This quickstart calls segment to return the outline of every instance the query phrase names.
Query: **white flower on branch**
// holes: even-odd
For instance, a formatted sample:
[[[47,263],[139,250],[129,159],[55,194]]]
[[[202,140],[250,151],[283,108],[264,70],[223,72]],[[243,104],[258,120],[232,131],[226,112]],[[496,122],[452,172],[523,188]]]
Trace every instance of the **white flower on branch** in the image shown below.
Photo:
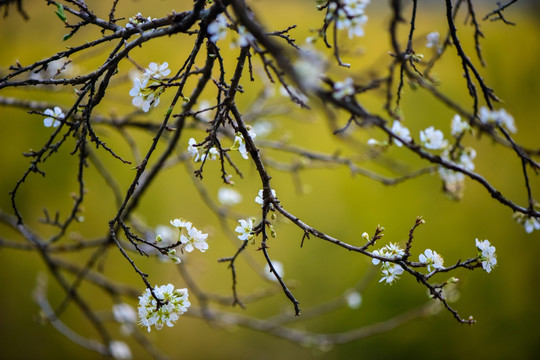
[[[198,143],[197,142],[194,138],[190,138],[188,142],[188,145],[187,150],[191,157],[195,159],[194,160],[196,163],[198,161],[200,156],[198,147],[194,146]]]
[[[233,145],[230,150],[238,150],[244,159],[248,159],[248,153],[243,135],[239,132],[237,132],[234,141]],[[248,129],[248,134],[251,139],[255,139],[256,135],[253,131],[249,130]]]
[[[249,218],[247,219],[243,219],[239,220],[239,225],[235,228],[235,232],[239,233],[238,238],[243,241],[250,240],[254,238],[253,229],[255,219],[253,218]]]
[[[438,32],[431,32],[426,36],[427,40],[427,42],[426,47],[429,48],[438,49],[440,36]]]
[[[130,17],[127,24],[126,23],[126,28],[128,29],[132,28],[137,27],[142,24],[152,21],[152,19],[151,17],[145,18],[139,11],[134,17]]]
[[[185,245],[184,248],[187,252],[192,252],[195,248],[201,251],[201,252],[205,252],[209,247],[206,241],[208,234],[203,233],[195,227],[190,227],[187,231],[187,236],[183,234],[180,237],[180,242]]]
[[[258,194],[255,199],[255,202],[261,205],[265,204],[264,203],[263,194],[263,189],[259,190]],[[271,189],[272,196],[275,197],[276,197],[276,193],[274,189]]]
[[[129,347],[125,342],[121,341],[114,341],[114,340],[109,343],[109,347],[110,355],[115,359],[131,359],[132,355]]]
[[[387,284],[392,285],[393,282],[399,279],[399,275],[401,275],[404,271],[402,267],[398,264],[391,263],[385,262],[382,266],[382,273],[383,275],[379,281],[380,282],[386,281],[384,282]]]
[[[443,263],[444,261],[441,255],[436,252],[431,250],[432,249],[426,249],[423,254],[419,254],[419,261],[422,263],[427,265],[427,270],[431,272],[431,267],[432,265],[434,269],[439,269],[443,268]]]
[[[174,326],[174,322],[178,320],[180,315],[186,312],[191,304],[188,299],[188,289],[175,289],[171,283],[167,285],[155,286],[153,290],[156,298],[152,295],[151,291],[147,288],[143,294],[139,298],[139,305],[138,309],[140,325],[146,327],[149,333],[151,330],[151,326],[155,326],[156,330],[161,330],[165,324],[169,327]],[[160,302],[159,306],[156,297]]]
[[[171,225],[180,229],[180,230],[184,229],[188,230],[191,229],[192,225],[192,223],[182,218],[178,219],[175,219],[170,221]]]
[[[232,206],[237,204],[241,202],[243,198],[241,194],[235,190],[225,187],[221,187],[218,191],[218,201],[222,204],[226,206]]]
[[[367,22],[368,18],[366,15],[359,15],[361,16],[356,16],[351,19],[350,24],[348,27],[348,36],[349,38],[358,37],[364,36],[365,32],[364,31],[364,27]]]
[[[227,32],[227,25],[228,27],[226,15],[222,14],[219,14],[215,21],[214,21],[208,25],[207,31],[210,36],[209,40],[215,43],[219,40],[224,38],[226,36]]]
[[[425,148],[433,150],[439,150],[444,148],[448,146],[448,142],[444,139],[444,135],[441,130],[437,130],[432,126],[424,130],[420,131],[420,139]]]
[[[335,99],[341,100],[346,97],[351,96],[355,94],[354,82],[352,78],[348,77],[350,78],[346,78],[343,82],[335,82],[333,86],[334,91],[332,95]]]
[[[485,124],[495,124],[504,127],[509,131],[513,133],[517,133],[517,129],[514,122],[514,118],[502,108],[498,110],[491,110],[486,107],[482,107],[480,110],[478,115],[481,122]]]
[[[480,252],[479,259],[482,263],[483,268],[486,272],[490,273],[494,266],[496,266],[497,262],[496,253],[495,255],[496,248],[490,244],[491,243],[487,240],[480,241],[476,238],[476,246]]]
[[[60,120],[64,119],[65,115],[62,111],[60,107],[54,107],[54,109],[46,109],[44,112],[45,115],[48,115],[48,117],[44,118],[43,122],[45,127],[57,127],[62,123],[58,120]]]
[[[153,79],[160,79],[164,78],[169,75],[171,71],[168,67],[168,63],[166,62],[160,65],[156,63],[152,62],[151,62],[148,67],[145,71],[145,76],[146,76]]]
[[[207,152],[203,153],[201,157],[201,161],[205,161],[207,159],[212,161],[215,160],[219,159],[220,155],[220,154],[219,150],[215,147],[211,147]]]
[[[398,136],[406,142],[410,142],[412,140],[409,129],[401,125],[401,122],[397,120],[394,120],[391,131],[396,135]],[[393,139],[394,143],[400,148],[403,144],[400,139],[394,138]]]
[[[464,120],[457,114],[453,117],[453,118],[451,122],[451,132],[452,136],[457,137],[458,137],[465,132],[471,130],[471,128],[468,122]]]

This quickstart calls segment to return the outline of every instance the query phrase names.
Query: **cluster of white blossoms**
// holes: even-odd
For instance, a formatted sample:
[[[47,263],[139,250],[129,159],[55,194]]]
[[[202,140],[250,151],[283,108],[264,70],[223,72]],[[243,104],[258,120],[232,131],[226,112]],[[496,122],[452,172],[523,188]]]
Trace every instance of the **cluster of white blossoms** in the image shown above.
[[[368,18],[365,14],[365,8],[371,2],[368,0],[338,0],[336,1],[332,1],[328,6],[328,11],[326,17],[326,21],[335,21],[337,30],[347,30],[349,38],[353,38],[355,36],[364,36],[364,28]]]
[[[58,120],[60,120],[64,119],[65,115],[62,111],[60,107],[54,107],[54,109],[46,109],[44,112],[45,115],[48,115],[48,117],[44,118],[43,122],[45,127],[57,127],[62,123]]]
[[[419,260],[422,264],[426,264],[427,265],[427,269],[430,273],[432,267],[435,269],[442,269],[443,267],[443,263],[444,261],[441,255],[436,252],[431,250],[432,249],[426,249],[423,254],[419,254]]]
[[[487,272],[490,273],[493,268],[497,263],[497,260],[495,252],[496,250],[494,246],[492,246],[488,240],[478,241],[480,240],[476,239],[476,246],[479,251],[478,257],[482,264],[483,269]]]
[[[165,89],[164,83],[162,79],[170,74],[170,69],[168,69],[168,63],[159,64],[152,62],[144,72],[141,77],[136,77],[133,82],[133,86],[129,93],[133,97],[132,101],[133,105],[141,108],[144,112],[148,112],[151,106],[155,107],[159,104],[161,95]]]
[[[203,233],[192,225],[192,223],[183,219],[175,219],[170,221],[171,225],[178,228],[180,230],[179,239],[180,243],[184,245],[183,249],[188,252],[192,252],[195,248],[204,253],[209,247],[206,241],[208,234]]]
[[[405,270],[398,264],[383,261],[381,266],[382,276],[379,282],[385,281],[386,284],[392,284],[395,280],[399,279],[399,275],[401,275]],[[377,256],[386,257],[386,258],[395,259],[403,257],[405,255],[405,251],[399,247],[399,245],[395,243],[391,243],[378,250],[374,250],[372,253]],[[377,265],[382,261],[376,258],[372,258],[372,264]]]
[[[188,290],[184,288],[176,290],[172,284],[157,286],[153,288],[154,297],[148,287],[143,294],[139,298],[139,305],[138,309],[139,317],[139,324],[147,328],[150,333],[152,324],[158,330],[162,329],[164,325],[172,327],[175,321],[189,308],[191,304],[188,299]],[[159,299],[159,304],[156,299]]]
[[[352,78],[348,77],[342,82],[335,82],[333,86],[334,91],[332,95],[335,99],[341,100],[347,97],[351,96],[355,94],[354,82]]]
[[[504,109],[502,108],[498,110],[490,110],[486,107],[482,107],[479,111],[478,115],[481,122],[485,124],[495,124],[504,127],[509,131],[513,133],[517,133],[517,129],[514,122],[514,118]]]

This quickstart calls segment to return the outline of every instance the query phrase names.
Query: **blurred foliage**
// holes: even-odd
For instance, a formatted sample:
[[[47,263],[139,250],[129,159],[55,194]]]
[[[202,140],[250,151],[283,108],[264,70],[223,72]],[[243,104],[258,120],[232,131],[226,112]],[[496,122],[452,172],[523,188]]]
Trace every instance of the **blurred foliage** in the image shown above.
[[[151,332],[148,337],[174,358],[211,359],[215,358],[258,359],[318,358],[325,359],[363,358],[378,359],[413,357],[417,359],[477,357],[497,359],[534,357],[540,337],[536,324],[540,320],[537,256],[540,251],[540,234],[526,235],[522,227],[512,220],[511,211],[497,203],[480,186],[468,181],[464,199],[459,204],[443,195],[438,175],[427,176],[390,188],[360,176],[352,177],[346,168],[335,168],[301,171],[297,176],[271,169],[272,183],[282,203],[312,226],[352,244],[361,244],[362,231],[372,234],[378,223],[387,228],[383,241],[404,242],[416,216],[423,216],[427,223],[417,230],[413,251],[415,257],[429,246],[443,255],[447,264],[475,254],[474,238],[489,239],[497,248],[499,264],[492,273],[460,271],[460,299],[455,305],[463,317],[472,314],[479,322],[471,327],[460,325],[445,310],[432,317],[416,320],[400,328],[364,340],[330,348],[300,347],[262,333],[238,328],[213,329],[201,320],[184,315],[174,328]],[[276,226],[278,237],[270,242],[270,255],[284,264],[287,280],[294,284],[294,292],[304,308],[337,297],[363,279],[372,279],[363,293],[363,304],[357,311],[345,308],[317,319],[299,322],[297,326],[315,331],[336,332],[380,321],[427,302],[426,290],[405,276],[394,286],[378,285],[370,260],[313,238],[300,247],[302,232],[284,220]],[[509,27],[501,22],[483,22],[482,50],[488,63],[482,70],[486,80],[504,101],[504,107],[516,118],[518,142],[535,149],[539,147],[540,49],[540,28],[536,20],[516,6],[506,14],[518,25]],[[37,254],[0,248],[0,280],[3,294],[0,298],[0,359],[97,358],[94,354],[81,349],[47,325],[38,325],[39,310],[30,297],[38,274],[47,271]],[[210,250],[204,254],[192,254],[186,262],[201,287],[214,293],[230,295],[230,271],[216,259],[232,255],[237,247],[226,238],[215,215],[204,205],[182,165],[161,173],[137,211],[141,221],[154,228],[176,217],[187,217],[210,235]],[[28,1],[28,23],[14,12],[0,20],[0,64],[2,73],[17,60],[24,65],[100,35],[86,30],[65,42],[60,41],[66,31],[54,14],[54,7]],[[71,204],[70,192],[76,190],[76,163],[69,145],[45,165],[46,177],[31,176],[17,197],[26,221],[46,234],[51,230],[37,222],[44,209],[66,211]],[[0,185],[0,207],[6,212],[11,208],[9,193],[28,164],[21,154],[44,143],[50,130],[42,126],[42,117],[3,106],[0,139],[2,150]],[[328,115],[296,109],[270,118],[277,125],[269,139],[289,138],[291,143],[319,151],[348,151],[346,145],[328,131]],[[344,61],[353,63],[351,70],[333,69],[340,75],[385,72],[388,39],[386,33],[389,14],[382,6],[373,6],[364,37],[349,43]],[[524,186],[513,175],[521,170],[518,158],[485,140],[471,137],[466,141],[478,151],[477,170],[503,192],[525,204]],[[310,1],[286,2],[257,1],[253,4],[273,31],[297,22],[299,28],[293,33],[300,43],[323,18]],[[90,167],[84,221],[73,228],[70,236],[103,237],[116,210],[112,193],[103,190],[105,183]],[[402,109],[412,134],[432,124],[448,133],[452,113],[426,93],[406,87]],[[183,35],[146,45],[131,55],[138,64],[168,61],[172,69],[181,65],[194,40]],[[451,49],[435,68],[442,89],[469,104],[459,61]],[[122,113],[131,110],[127,75],[133,64],[121,64],[118,83],[109,89],[108,100],[97,108],[105,114]],[[259,207],[252,201],[261,185],[248,161],[241,164],[246,179],[234,179],[245,201],[233,209],[241,214],[258,215]],[[104,273],[114,279],[145,288],[124,258],[110,250],[103,264]],[[414,48],[425,50],[425,35],[432,31],[444,32],[443,11],[434,5],[431,12],[419,14]],[[281,311],[292,312],[292,306],[280,292],[270,298],[237,311],[250,316],[270,316]],[[157,18],[171,11],[169,2],[119,1],[118,14],[142,14]],[[151,284],[178,283],[179,277],[171,264],[137,258],[138,265],[150,274]],[[61,91],[45,91],[38,89],[10,90],[0,94],[68,104],[72,96]],[[420,168],[423,163],[395,147],[380,162],[367,162],[365,166],[395,176],[400,172],[383,167],[387,161],[405,160],[409,170]],[[245,262],[239,264],[239,289],[243,295],[274,285],[262,282]],[[135,172],[100,151],[103,162],[112,167],[124,192]],[[207,165],[203,183],[214,200],[220,185],[216,163]],[[112,130],[100,127],[100,136],[121,155],[129,156],[129,149]],[[72,305],[62,320],[86,336],[94,336]],[[107,314],[112,303],[90,285],[83,285],[82,293],[94,297],[91,305]],[[93,69],[108,52],[104,48],[85,58],[73,58],[73,64],[87,71]],[[246,92],[240,97],[247,110],[263,85],[258,82],[253,85],[245,83]],[[359,99],[376,112],[381,112],[382,94]],[[472,55],[472,29],[461,23],[460,35]],[[58,304],[64,297],[52,280],[48,286],[51,304]],[[142,150],[150,143],[153,135],[140,131],[132,134]],[[384,135],[373,131],[353,131],[357,141]],[[82,252],[68,256],[75,261],[84,262],[90,254]],[[256,245],[249,248],[250,256],[264,264]],[[128,339],[136,359],[146,355]],[[0,238],[15,236],[9,228],[1,227]],[[150,116],[158,120],[166,108],[160,106]],[[190,136],[203,136],[195,131],[184,134],[183,148]],[[184,1],[177,12],[190,8],[191,1]],[[343,125],[347,121],[336,112],[334,120]],[[276,152],[275,159],[291,159]],[[104,17],[108,5],[101,4]],[[535,177],[534,190],[540,190]]]

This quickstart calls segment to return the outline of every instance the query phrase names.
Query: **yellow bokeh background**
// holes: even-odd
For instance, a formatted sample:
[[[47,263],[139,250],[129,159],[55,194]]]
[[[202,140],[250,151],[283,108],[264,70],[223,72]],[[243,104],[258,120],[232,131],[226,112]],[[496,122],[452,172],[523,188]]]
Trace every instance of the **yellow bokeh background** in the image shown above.
[[[302,170],[294,175],[269,167],[273,187],[284,207],[315,228],[353,245],[362,244],[361,233],[372,233],[379,223],[386,228],[384,241],[404,243],[417,215],[427,220],[416,232],[413,257],[430,247],[443,255],[446,265],[475,255],[474,238],[489,239],[497,249],[499,265],[491,272],[458,270],[460,298],[453,305],[464,318],[473,315],[478,322],[473,326],[459,325],[447,311],[407,323],[398,329],[346,344],[329,347],[296,345],[263,333],[238,327],[216,328],[186,313],[174,327],[152,332],[147,337],[172,358],[211,359],[367,358],[376,359],[411,357],[420,359],[493,358],[534,358],[540,337],[536,324],[540,320],[537,258],[540,251],[540,233],[527,234],[512,218],[512,211],[496,201],[479,185],[467,179],[464,200],[453,202],[442,191],[437,174],[423,176],[396,186],[386,186],[337,166]],[[355,310],[345,307],[314,319],[300,319],[291,327],[325,333],[339,332],[385,320],[427,302],[426,290],[406,275],[391,287],[379,284],[376,269],[367,258],[312,237],[300,247],[303,232],[278,215],[276,239],[270,239],[270,256],[284,264],[286,279],[304,310],[339,296],[360,282],[364,285],[362,306]],[[518,130],[515,139],[527,148],[540,149],[540,70],[540,25],[526,4],[513,6],[506,14],[517,26],[482,20],[482,50],[488,65],[479,71],[503,102],[502,106],[515,117]],[[0,247],[0,359],[54,359],[65,358],[94,359],[100,356],[78,347],[48,325],[37,322],[39,308],[31,299],[39,273],[48,273],[38,254]],[[162,172],[137,208],[137,219],[151,228],[177,217],[185,217],[211,236],[207,253],[190,253],[184,264],[202,289],[225,297],[231,295],[231,273],[218,259],[233,255],[238,245],[225,235],[217,217],[204,204],[183,163]],[[312,112],[291,107],[282,113],[279,94],[265,107],[278,113],[267,118],[276,125],[267,140],[289,139],[290,143],[313,151],[367,157],[361,166],[392,177],[424,167],[425,163],[401,148],[393,147],[380,160],[368,161],[366,146],[350,145],[331,134],[328,123],[346,124],[346,114],[332,111],[331,117],[314,101]],[[0,76],[17,60],[24,66],[100,36],[99,32],[84,29],[66,42],[60,41],[66,30],[54,14],[55,7],[36,1],[24,3],[31,20],[25,22],[11,6],[9,17],[0,19]],[[47,176],[30,175],[16,198],[26,223],[46,238],[55,232],[39,222],[45,208],[65,216],[72,203],[71,194],[76,191],[77,158],[70,155],[75,143],[70,138],[58,153],[41,166]],[[30,163],[21,153],[42,147],[52,131],[42,126],[42,117],[22,110],[1,106],[0,208],[11,213],[9,193]],[[364,82],[367,74],[383,74],[390,61],[387,31],[390,14],[384,3],[369,6],[365,38],[343,39],[344,61],[353,64],[349,70],[330,68],[337,80],[351,75]],[[524,206],[527,200],[520,162],[516,155],[485,137],[469,136],[464,143],[477,149],[476,170],[507,197]],[[113,195],[92,165],[86,169],[85,222],[75,224],[63,241],[70,244],[78,235],[90,240],[105,236],[116,209]],[[316,10],[312,1],[259,1],[251,3],[270,31],[298,25],[291,33],[301,45],[325,16]],[[453,112],[434,100],[431,94],[405,86],[401,108],[405,124],[414,136],[431,124],[448,134]],[[167,61],[172,69],[180,68],[196,37],[177,34],[145,45],[129,54],[139,65]],[[440,88],[467,108],[472,108],[459,60],[451,47],[434,70],[441,82]],[[133,110],[129,96],[131,63],[124,61],[97,112],[104,115],[121,115]],[[253,164],[233,156],[245,178],[235,177],[235,187],[245,199],[232,209],[238,214],[260,217],[260,208],[253,201],[261,185]],[[117,15],[129,17],[140,11],[144,16],[157,17],[189,9],[193,2],[146,1],[119,1]],[[445,32],[443,5],[432,4],[418,14],[414,49],[428,57],[432,50],[425,48],[425,34],[434,31]],[[222,310],[262,318],[292,312],[292,304],[277,290],[274,295],[241,309],[222,306]],[[110,248],[100,265],[104,275],[143,290],[144,284],[116,249]],[[131,254],[140,268],[150,274],[149,283],[186,287],[174,266]],[[0,94],[69,106],[75,97],[69,88],[54,90],[9,88],[0,90]],[[274,283],[262,280],[244,259],[237,267],[240,295],[276,288]],[[124,194],[135,174],[132,165],[124,165],[101,149],[95,152],[115,176]],[[80,290],[100,316],[110,316],[111,298],[93,285],[84,284]],[[73,304],[69,305],[61,320],[82,335],[98,340],[97,334]],[[113,48],[111,44],[71,59],[81,72],[94,71]],[[97,125],[98,136],[123,157],[135,161],[127,144],[112,128]],[[250,84],[246,75],[241,83],[246,91],[237,98],[242,111],[249,110],[263,86],[260,80]],[[208,163],[202,183],[214,201],[221,185],[218,163]],[[475,63],[473,30],[461,16],[457,22],[463,43]],[[137,343],[121,335],[116,324],[107,324],[114,337],[128,343],[136,359],[150,358]],[[220,46],[226,59],[227,81],[231,79],[237,49],[229,49],[230,35]],[[371,111],[382,114],[383,92],[357,98]],[[144,155],[154,134],[139,130],[129,130]],[[353,137],[364,144],[370,138],[385,139],[381,131],[349,129]],[[145,118],[160,123],[173,91],[165,93],[161,104]],[[54,308],[63,300],[63,294],[49,275],[48,297]],[[63,256],[69,261],[84,265],[91,254],[89,250]],[[297,157],[267,149],[264,154],[282,162],[296,161]],[[206,133],[189,129],[183,135],[180,148],[184,150],[191,135],[201,141]],[[253,244],[246,251],[262,267],[265,259]],[[0,226],[0,238],[20,240],[11,228]],[[98,3],[95,14],[106,19],[109,4]],[[256,76],[262,73],[259,59],[252,58]],[[540,191],[538,178],[531,174],[533,191]],[[384,165],[394,161],[405,164],[390,170]],[[400,36],[405,42],[408,26],[403,23]],[[492,8],[478,7],[480,18]],[[227,225],[231,230],[237,225],[231,219]],[[163,141],[157,148],[158,155],[164,148]],[[135,299],[123,299],[135,306]]]

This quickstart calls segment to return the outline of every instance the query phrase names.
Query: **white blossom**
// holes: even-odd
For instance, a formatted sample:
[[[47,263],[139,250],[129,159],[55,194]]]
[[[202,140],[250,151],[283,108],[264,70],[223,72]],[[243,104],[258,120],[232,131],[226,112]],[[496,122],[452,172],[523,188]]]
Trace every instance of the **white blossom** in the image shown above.
[[[218,201],[222,204],[226,206],[230,206],[235,205],[241,202],[242,200],[242,195],[235,190],[227,187],[221,187],[218,191]]]
[[[232,145],[231,150],[238,150],[244,159],[248,159],[248,153],[243,135],[240,132],[236,133],[236,134],[233,146]],[[253,140],[256,136],[256,135],[253,131],[249,130],[248,131],[249,137]]]
[[[187,150],[191,157],[195,159],[194,160],[196,163],[198,161],[200,156],[199,152],[199,148],[196,146],[197,142],[194,138],[190,138],[188,142],[188,145]]]
[[[259,190],[258,194],[255,199],[255,202],[262,205],[264,204],[263,195],[263,189]],[[275,197],[276,197],[276,193],[275,190],[271,189],[272,196]]]
[[[362,295],[356,291],[352,291],[346,295],[345,299],[349,308],[354,309],[352,310],[357,309],[361,306],[362,302]]]
[[[227,32],[227,19],[225,15],[221,13],[218,16],[212,23],[208,25],[207,31],[210,36],[209,40],[215,43],[219,40],[224,38],[226,36]]]
[[[395,280],[399,279],[399,275],[401,275],[404,271],[402,267],[398,264],[389,263],[385,262],[382,266],[382,273],[383,275],[379,281],[380,282],[386,281],[385,282],[386,284],[390,284],[391,285]]]
[[[171,225],[180,229],[184,229],[188,230],[192,228],[192,223],[182,218],[178,219],[175,219],[170,221]]]
[[[363,28],[367,22],[368,18],[366,15],[361,15],[359,16],[353,17],[350,22],[348,29],[348,37],[351,38],[356,37],[354,36],[360,37],[365,35],[364,28]]]
[[[64,119],[65,115],[62,111],[60,107],[54,107],[54,109],[46,109],[44,112],[45,115],[48,115],[48,117],[44,118],[43,122],[45,127],[57,127],[62,123],[58,120],[60,120]]]
[[[453,117],[451,124],[451,132],[452,136],[457,137],[458,137],[465,132],[470,130],[471,128],[468,122],[464,120],[457,114]]]
[[[401,125],[401,122],[397,120],[394,120],[393,125],[391,130],[394,134],[398,136],[406,142],[410,142],[412,140],[409,129]],[[393,139],[394,143],[400,148],[403,144],[400,139],[394,138]]]
[[[220,154],[219,150],[215,147],[211,147],[209,150],[205,150],[203,154],[201,155],[200,160],[203,161],[208,160],[213,161],[219,159],[220,155]]]
[[[284,276],[284,267],[282,263],[278,261],[274,260],[272,262],[272,266],[279,276],[279,277],[283,278]],[[271,271],[270,267],[267,262],[265,268],[264,273],[267,278],[268,279],[272,281],[278,281],[274,273],[272,272]]]
[[[201,251],[201,252],[205,252],[209,247],[206,241],[208,234],[203,233],[195,227],[190,227],[187,232],[187,235],[182,234],[180,237],[180,241],[184,246],[184,250],[188,252],[192,252],[195,248]]]
[[[273,123],[269,121],[259,121],[252,125],[252,130],[257,136],[264,137],[268,135],[273,131],[274,127]]]
[[[109,346],[110,355],[115,359],[131,359],[132,355],[129,346],[124,342],[120,341],[116,341],[112,340],[114,341],[110,341]]]
[[[243,48],[249,46],[254,43],[255,43],[256,39],[255,38],[244,26],[240,25],[238,27],[238,35],[231,43],[231,47],[238,47]]]
[[[459,161],[458,164],[466,170],[471,171],[475,170],[475,166],[473,162],[476,156],[476,151],[472,148],[468,147],[464,149],[463,149],[459,157]]]
[[[152,62],[151,62],[148,67],[145,71],[145,75],[150,78],[156,79],[160,79],[165,77],[169,75],[171,71],[168,67],[168,63],[166,62],[165,61],[162,65]]]
[[[434,269],[439,269],[443,268],[443,261],[444,261],[440,254],[430,249],[426,249],[424,253],[419,255],[419,261],[422,263],[427,265],[427,270],[431,272],[431,267],[432,265]]]
[[[147,288],[143,294],[139,298],[139,305],[138,309],[140,325],[146,327],[150,333],[152,324],[159,331],[166,325],[171,328],[178,319],[180,315],[187,311],[191,304],[188,299],[188,289],[175,289],[171,283],[167,285],[155,286],[153,290],[156,297],[152,296],[151,290]],[[160,305],[159,307],[156,298],[160,300]]]
[[[137,321],[137,315],[133,307],[128,304],[124,303],[114,304],[112,309],[114,320],[120,323],[133,324]]]
[[[235,228],[235,232],[239,233],[238,238],[243,241],[247,240],[251,240],[254,236],[253,231],[254,222],[255,218],[249,218],[247,219],[243,219],[239,220],[239,225]]]
[[[355,94],[354,82],[352,78],[348,77],[350,78],[346,78],[343,82],[335,82],[333,86],[334,91],[332,95],[336,99],[340,100],[344,98]]]
[[[327,21],[335,20],[336,28],[340,30],[347,30],[349,38],[356,36],[363,36],[365,32],[363,28],[369,18],[365,14],[365,9],[370,0],[341,0],[339,9],[337,3],[332,2],[328,6],[328,12],[326,17]]]
[[[440,36],[438,32],[431,32],[426,36],[427,40],[426,48],[432,48],[437,49],[439,45],[439,42]]]
[[[444,139],[444,135],[441,130],[437,130],[432,126],[420,132],[420,139],[423,144],[427,149],[436,150],[442,149],[448,146],[448,142]]]
[[[152,18],[150,17],[146,18],[139,12],[134,16],[129,18],[127,25],[126,23],[126,28],[128,29],[132,28],[137,27],[142,24],[152,21]]]

